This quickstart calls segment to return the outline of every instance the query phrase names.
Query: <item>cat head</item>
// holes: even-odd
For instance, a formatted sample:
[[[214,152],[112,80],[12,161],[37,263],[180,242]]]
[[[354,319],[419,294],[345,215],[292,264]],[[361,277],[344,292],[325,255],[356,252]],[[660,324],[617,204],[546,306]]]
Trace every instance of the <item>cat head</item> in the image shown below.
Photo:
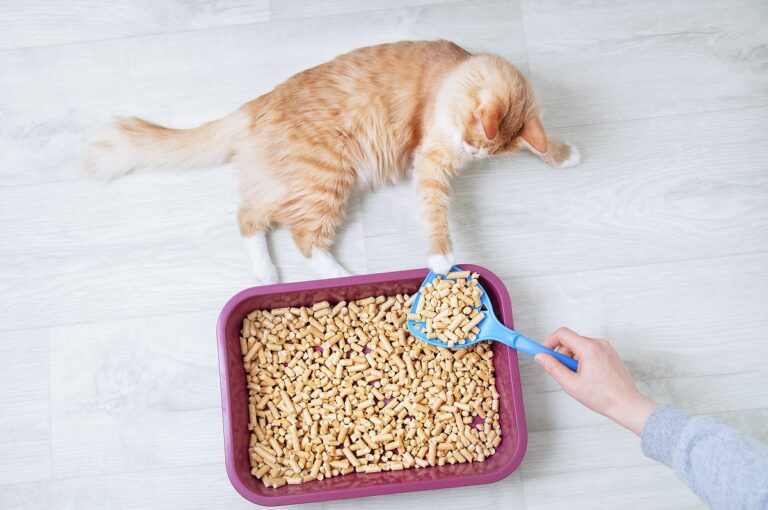
[[[511,63],[495,55],[481,54],[472,57],[458,67],[445,81],[438,95],[436,106],[436,116],[442,130],[450,138],[452,146],[466,158],[475,159],[511,151],[523,145],[540,154],[547,153],[548,144],[546,134],[539,118],[538,108],[527,80]]]

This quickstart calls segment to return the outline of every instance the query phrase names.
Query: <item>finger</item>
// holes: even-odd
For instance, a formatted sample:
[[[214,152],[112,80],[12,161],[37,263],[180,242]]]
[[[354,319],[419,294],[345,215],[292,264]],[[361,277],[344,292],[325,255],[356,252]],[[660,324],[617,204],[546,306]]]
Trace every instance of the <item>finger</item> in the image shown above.
[[[556,337],[554,333],[548,337],[548,338],[541,344],[550,349],[556,350],[561,344],[560,345],[560,340]]]
[[[560,386],[564,388],[573,385],[576,381],[577,375],[549,354],[544,353],[540,353],[535,356],[535,360]]]
[[[555,345],[560,344],[569,349],[573,353],[579,353],[582,349],[588,345],[591,340],[578,334],[566,327],[561,327],[552,334],[547,340],[548,343],[552,339]]]
[[[568,348],[561,345],[558,349],[556,349],[557,352],[569,357],[574,357],[574,353]]]

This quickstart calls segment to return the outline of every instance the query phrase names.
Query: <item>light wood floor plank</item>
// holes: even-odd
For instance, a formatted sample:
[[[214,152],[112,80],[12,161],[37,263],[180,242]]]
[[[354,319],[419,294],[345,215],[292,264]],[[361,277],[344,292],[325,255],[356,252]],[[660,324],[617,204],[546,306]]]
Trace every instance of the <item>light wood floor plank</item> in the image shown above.
[[[671,470],[664,465],[655,464],[637,467],[609,468],[582,471],[576,470],[569,473],[524,479],[523,485],[525,496],[525,510],[533,510],[559,508],[567,503],[568,508],[582,510],[590,510],[598,508],[622,508],[636,510],[687,510],[692,509],[703,510],[707,507],[683,484],[679,481]]]
[[[0,2],[0,17],[3,28],[0,32],[0,50],[27,47],[32,47],[141,36],[170,32],[175,32],[269,21],[269,0],[228,0],[217,2],[198,0],[181,2],[177,1],[123,0],[104,2],[89,0],[36,0],[20,2]]]
[[[452,0],[340,0],[323,1],[303,0],[281,0],[270,3],[270,12],[272,20],[276,21],[285,19],[308,18],[362,12],[372,12],[405,7],[434,4],[451,3]]]
[[[626,0],[615,2],[572,2],[568,0],[526,0],[522,2],[524,26],[533,82],[554,126],[580,125],[601,122],[748,107],[768,104],[768,80],[764,42],[768,37],[768,5],[758,0],[738,0],[734,2],[702,1],[665,2],[661,0],[639,3]]]
[[[139,320],[117,321],[53,328],[50,333],[51,373],[51,413],[53,476],[57,479],[97,476],[218,462],[221,458],[221,418],[215,333],[216,311]]]
[[[45,329],[35,329],[0,334],[0,485],[47,480],[51,477],[50,441],[51,437],[49,413],[49,358],[47,333]]]

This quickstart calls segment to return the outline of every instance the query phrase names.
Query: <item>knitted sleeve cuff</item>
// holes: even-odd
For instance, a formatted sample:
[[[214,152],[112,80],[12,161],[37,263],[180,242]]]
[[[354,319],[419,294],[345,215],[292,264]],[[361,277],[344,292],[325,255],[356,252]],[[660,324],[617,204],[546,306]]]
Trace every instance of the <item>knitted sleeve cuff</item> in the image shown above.
[[[682,432],[690,417],[674,406],[668,405],[662,405],[653,411],[647,420],[642,434],[641,445],[642,452],[648,457],[672,467],[675,448]]]

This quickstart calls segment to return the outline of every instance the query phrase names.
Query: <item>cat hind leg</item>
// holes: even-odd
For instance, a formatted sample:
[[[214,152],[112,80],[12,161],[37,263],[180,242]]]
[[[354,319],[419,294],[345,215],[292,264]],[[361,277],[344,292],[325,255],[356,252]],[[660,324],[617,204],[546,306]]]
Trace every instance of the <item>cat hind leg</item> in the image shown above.
[[[344,215],[346,203],[346,196],[337,200],[316,200],[322,197],[316,197],[309,203],[302,204],[293,211],[292,218],[287,223],[297,246],[306,259],[308,268],[317,278],[334,278],[352,275],[332,256],[330,248],[335,238],[337,227]]]
[[[268,217],[264,212],[247,205],[241,205],[238,214],[238,224],[251,265],[253,274],[258,285],[266,285],[278,283],[278,274],[270,255],[267,240],[267,231],[269,227]]]

